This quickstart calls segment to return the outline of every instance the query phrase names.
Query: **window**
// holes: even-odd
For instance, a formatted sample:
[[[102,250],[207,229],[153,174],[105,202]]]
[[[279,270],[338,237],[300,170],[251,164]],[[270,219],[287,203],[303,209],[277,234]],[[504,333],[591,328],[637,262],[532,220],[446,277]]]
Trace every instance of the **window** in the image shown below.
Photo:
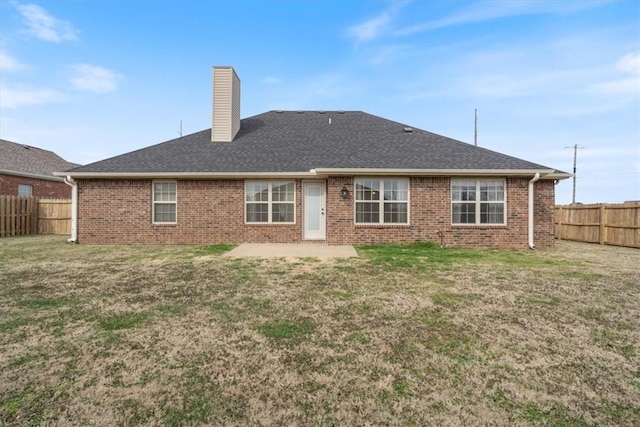
[[[356,179],[355,204],[356,211],[355,220],[356,224],[408,224],[408,208],[409,186],[408,179],[381,179],[365,178],[363,179]]]
[[[295,211],[295,185],[293,181],[280,182],[260,181],[246,181],[245,188],[246,223],[294,223]]]
[[[157,181],[153,183],[153,223],[176,223],[176,217],[177,193],[176,189],[177,185],[175,181]]]
[[[18,196],[27,197],[31,197],[33,188],[31,185],[23,184],[19,184],[18,187]]]
[[[505,181],[502,179],[484,180],[466,179],[452,179],[452,224],[505,224]]]

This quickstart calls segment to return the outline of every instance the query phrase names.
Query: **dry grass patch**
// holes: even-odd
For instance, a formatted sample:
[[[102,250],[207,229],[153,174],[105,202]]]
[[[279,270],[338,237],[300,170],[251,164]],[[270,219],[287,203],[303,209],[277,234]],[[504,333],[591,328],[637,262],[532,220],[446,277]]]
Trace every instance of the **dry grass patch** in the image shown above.
[[[361,247],[361,259],[336,260],[232,259],[217,256],[226,246],[90,246],[66,244],[63,238],[41,236],[0,239],[0,424],[183,425],[206,424],[235,425],[509,425],[640,425],[640,250],[561,242],[555,250],[528,252],[459,250],[426,244]]]

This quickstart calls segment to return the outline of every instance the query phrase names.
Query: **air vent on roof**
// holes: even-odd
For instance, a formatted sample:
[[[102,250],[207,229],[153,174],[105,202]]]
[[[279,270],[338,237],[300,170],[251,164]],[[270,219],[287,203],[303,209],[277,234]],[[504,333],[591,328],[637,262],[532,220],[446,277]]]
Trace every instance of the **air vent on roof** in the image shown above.
[[[324,114],[327,112],[323,111],[318,111],[319,114]]]
[[[305,112],[301,110],[299,110],[298,109],[297,114],[302,114]]]
[[[276,110],[276,112],[275,110],[276,114],[282,114],[283,112],[283,110]]]
[[[336,113],[341,114],[345,114],[345,111],[339,111]]]
[[[404,127],[403,130],[405,133],[411,133],[413,132],[413,128],[411,127]]]

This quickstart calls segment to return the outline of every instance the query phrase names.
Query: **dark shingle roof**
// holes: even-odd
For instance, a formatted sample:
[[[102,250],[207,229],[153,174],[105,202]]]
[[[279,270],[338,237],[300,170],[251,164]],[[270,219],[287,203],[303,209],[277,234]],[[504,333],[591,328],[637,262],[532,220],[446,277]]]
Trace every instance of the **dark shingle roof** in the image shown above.
[[[406,125],[358,111],[303,111],[271,111],[242,120],[240,131],[232,142],[212,142],[210,129],[74,169],[74,173],[86,173],[225,172],[306,172],[315,168],[445,169],[500,169],[537,170],[549,168],[415,128],[410,132],[405,131]]]
[[[2,139],[0,139],[0,170],[8,172],[14,172],[20,174],[26,174],[54,178],[53,172],[66,170],[80,166],[77,164],[68,162],[53,152],[39,148],[21,144]]]

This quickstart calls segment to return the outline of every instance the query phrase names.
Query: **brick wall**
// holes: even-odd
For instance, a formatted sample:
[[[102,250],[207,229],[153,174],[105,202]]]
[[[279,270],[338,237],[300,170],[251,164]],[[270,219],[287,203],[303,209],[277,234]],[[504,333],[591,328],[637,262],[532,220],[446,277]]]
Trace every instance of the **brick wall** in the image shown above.
[[[432,177],[410,177],[410,225],[354,225],[353,190],[353,177],[330,177],[327,186],[327,239],[330,244],[366,244],[373,243],[431,241],[451,246],[482,248],[501,248],[524,249],[528,247],[528,231],[527,220],[528,188],[529,178],[508,178],[506,182],[507,200],[506,225],[494,226],[451,226],[451,209],[450,178]],[[534,242],[537,248],[553,247],[554,243],[554,181],[538,181],[535,186]],[[345,183],[352,194],[348,200],[340,199],[339,192]]]
[[[18,184],[31,185],[32,187],[32,196],[43,198],[71,198],[71,187],[67,185],[63,182],[24,177],[4,174],[0,174],[0,195],[9,195],[18,196]]]
[[[127,243],[200,244],[258,242],[302,242],[302,207],[301,180],[296,180],[296,203],[295,224],[244,224],[244,180],[177,180],[177,224],[159,225],[152,223],[152,180],[79,180],[79,196],[78,235],[80,243]],[[444,245],[483,248],[496,247],[522,249],[527,248],[527,204],[528,178],[508,178],[506,183],[507,191],[507,226],[451,226],[450,178],[415,177],[410,179],[410,225],[402,226],[354,225],[354,197],[352,177],[330,177],[327,181],[327,243],[332,244],[358,244],[392,242],[441,241]],[[535,187],[535,242],[538,249],[554,245],[554,185],[552,181],[539,181]],[[339,194],[344,184],[350,191],[350,197],[343,200]]]
[[[301,240],[301,183],[296,181],[296,224],[258,224],[244,225],[244,180],[177,180],[177,224],[152,224],[152,180],[77,180],[79,204],[78,220],[78,240],[82,243],[148,243],[171,244],[200,244],[258,242],[296,242]]]

